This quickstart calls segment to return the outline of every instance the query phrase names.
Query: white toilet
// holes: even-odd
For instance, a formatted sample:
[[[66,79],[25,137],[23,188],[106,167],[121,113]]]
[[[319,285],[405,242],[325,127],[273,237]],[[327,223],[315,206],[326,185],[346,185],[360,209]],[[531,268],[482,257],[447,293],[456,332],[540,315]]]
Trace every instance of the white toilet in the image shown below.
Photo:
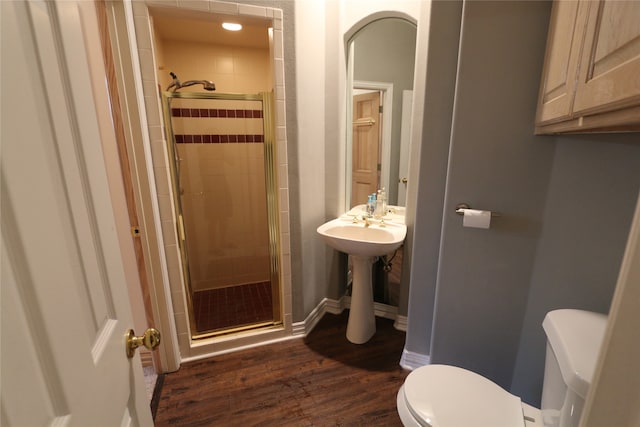
[[[607,316],[582,310],[564,309],[548,312],[542,324],[547,337],[547,345],[541,409],[534,408],[482,376],[467,370],[447,365],[428,365],[416,369],[409,374],[397,395],[397,409],[404,426],[453,427],[540,427],[544,426],[565,427],[574,427],[578,425],[586,396],[592,378],[606,326]]]

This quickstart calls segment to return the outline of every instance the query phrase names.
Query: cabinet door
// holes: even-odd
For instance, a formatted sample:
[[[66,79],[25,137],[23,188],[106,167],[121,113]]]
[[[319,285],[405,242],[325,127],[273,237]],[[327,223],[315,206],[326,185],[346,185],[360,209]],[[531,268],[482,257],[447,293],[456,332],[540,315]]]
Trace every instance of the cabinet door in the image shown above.
[[[584,32],[584,18],[586,14],[586,8],[584,2],[568,1],[555,1],[552,8],[547,43],[546,54],[538,103],[536,123],[542,124],[570,117],[575,87],[575,82],[577,74],[576,68],[580,57],[580,49]]]
[[[574,112],[579,115],[603,111],[609,111],[640,103],[640,1],[601,1],[585,2],[588,7],[588,13],[586,34],[579,71],[574,107]]]

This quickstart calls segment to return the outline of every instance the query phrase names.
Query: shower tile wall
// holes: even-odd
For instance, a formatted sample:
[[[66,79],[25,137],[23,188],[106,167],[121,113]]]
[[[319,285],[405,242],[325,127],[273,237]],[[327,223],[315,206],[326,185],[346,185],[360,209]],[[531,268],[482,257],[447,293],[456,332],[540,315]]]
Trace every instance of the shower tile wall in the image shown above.
[[[172,122],[178,150],[184,222],[187,238],[192,291],[218,288],[235,285],[270,281],[269,258],[262,119],[261,103],[253,101],[187,100],[174,99],[172,105]]]
[[[172,114],[182,116],[173,118],[174,133],[179,136],[178,148],[182,169],[193,169],[187,180],[183,179],[184,193],[182,198],[189,248],[190,272],[194,291],[269,280],[268,235],[264,178],[264,155],[261,105],[255,102],[228,101],[205,105],[198,101],[174,100],[174,109],[189,108]],[[165,89],[170,83],[169,71],[173,71],[181,81],[194,80],[212,80],[218,93],[255,93],[272,90],[268,49],[234,47],[169,40],[155,40],[159,45],[158,73]],[[180,90],[203,91],[199,85]],[[221,118],[232,115],[252,118]],[[206,114],[209,118],[192,118]],[[192,238],[197,233],[198,239]]]
[[[158,74],[164,90],[171,82],[169,72],[173,71],[181,81],[194,80],[210,80],[215,83],[217,92],[228,93],[255,93],[272,90],[272,79],[269,54],[269,49],[250,48],[222,46],[213,44],[185,42],[168,40],[160,40],[162,53],[158,65]],[[202,91],[201,87],[189,87],[181,91]]]

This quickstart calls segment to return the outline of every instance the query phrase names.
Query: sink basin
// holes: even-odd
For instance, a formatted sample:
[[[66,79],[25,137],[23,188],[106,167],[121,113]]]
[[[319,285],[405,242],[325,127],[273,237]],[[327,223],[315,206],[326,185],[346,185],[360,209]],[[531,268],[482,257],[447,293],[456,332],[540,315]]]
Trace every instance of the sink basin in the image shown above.
[[[317,231],[327,244],[337,250],[354,256],[371,257],[381,256],[391,253],[402,245],[405,238],[407,229],[404,224],[392,223],[388,222],[382,223],[379,221],[371,220],[371,226],[365,227],[364,221],[360,220],[355,224],[352,218],[346,218],[342,217],[330,221],[318,227]]]
[[[352,256],[353,266],[353,279],[346,336],[349,341],[356,344],[362,344],[368,341],[375,333],[376,329],[372,285],[372,264],[376,261],[377,257],[389,254],[401,246],[405,238],[407,229],[405,223],[383,221],[370,219],[367,227],[364,220],[358,218],[354,215],[346,215],[330,221],[317,228],[317,232],[326,243],[333,248]]]

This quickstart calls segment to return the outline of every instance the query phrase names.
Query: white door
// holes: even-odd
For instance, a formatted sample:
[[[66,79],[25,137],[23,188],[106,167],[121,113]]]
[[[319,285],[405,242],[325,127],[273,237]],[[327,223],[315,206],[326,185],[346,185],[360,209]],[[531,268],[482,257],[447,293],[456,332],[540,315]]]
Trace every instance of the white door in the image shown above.
[[[54,2],[1,2],[2,34],[1,220],[2,252],[1,340],[1,425],[6,426],[66,425],[71,426],[152,426],[139,356],[129,359],[125,352],[125,333],[133,325],[109,195],[99,133],[86,58],[86,47],[83,30],[96,25],[92,2],[65,1]]]

